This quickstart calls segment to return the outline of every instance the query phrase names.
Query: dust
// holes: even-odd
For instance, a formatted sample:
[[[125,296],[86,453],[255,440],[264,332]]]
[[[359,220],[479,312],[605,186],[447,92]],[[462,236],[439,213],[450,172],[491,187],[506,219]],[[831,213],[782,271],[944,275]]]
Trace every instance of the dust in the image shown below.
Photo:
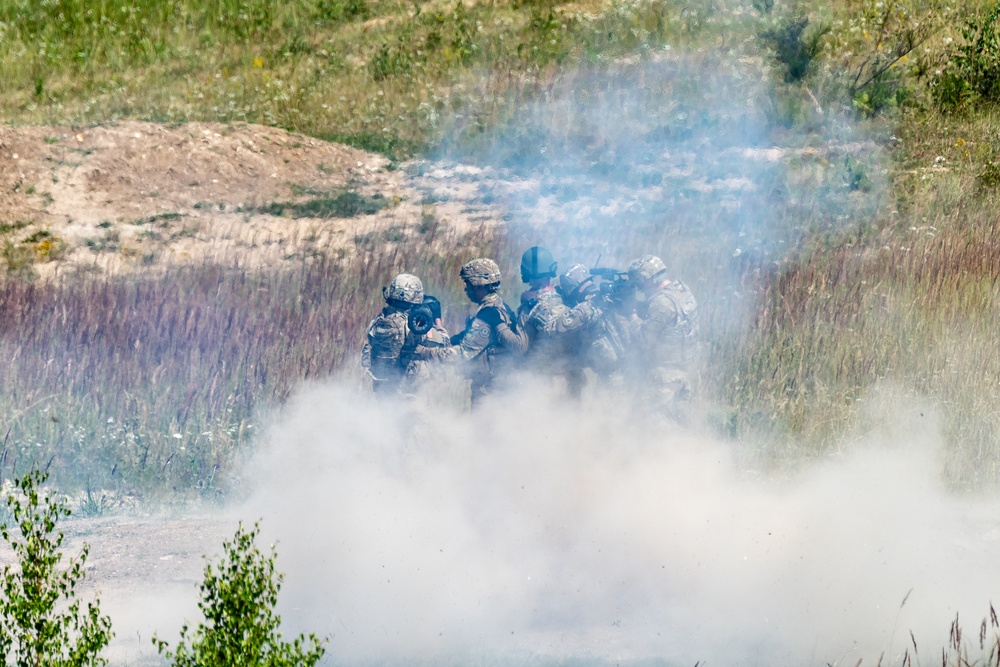
[[[958,612],[974,623],[988,611],[992,545],[997,543],[996,500],[961,500],[948,496],[937,483],[939,436],[930,412],[893,415],[908,426],[892,438],[846,443],[843,455],[780,481],[747,468],[731,444],[635,415],[625,406],[590,398],[580,407],[528,391],[471,414],[376,402],[332,384],[303,389],[263,438],[254,495],[242,514],[262,517],[265,533],[277,540],[281,566],[289,575],[283,592],[289,626],[330,635],[329,658],[337,664],[397,663],[472,664],[595,661],[599,664],[645,661],[667,664],[850,664],[876,661],[881,652],[897,663],[914,638],[930,656],[947,643],[948,626]]]

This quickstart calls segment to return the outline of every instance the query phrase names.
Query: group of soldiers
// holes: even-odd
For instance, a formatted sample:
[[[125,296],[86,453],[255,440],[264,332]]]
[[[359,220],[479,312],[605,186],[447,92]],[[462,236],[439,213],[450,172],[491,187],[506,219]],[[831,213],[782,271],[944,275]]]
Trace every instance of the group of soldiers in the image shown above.
[[[386,305],[368,328],[361,361],[370,376],[375,394],[413,394],[441,368],[452,364],[470,381],[473,407],[500,387],[515,382],[520,370],[556,380],[570,396],[579,397],[590,378],[601,389],[635,393],[649,409],[682,421],[692,395],[698,352],[697,302],[685,284],[671,279],[661,258],[648,254],[632,262],[626,270],[588,269],[579,263],[560,274],[552,253],[536,245],[523,253],[520,266],[521,280],[527,285],[516,312],[500,297],[501,273],[497,262],[486,258],[472,259],[460,269],[466,295],[477,308],[462,331],[451,336],[443,325],[440,301],[424,293],[420,278],[404,272],[382,289]]]

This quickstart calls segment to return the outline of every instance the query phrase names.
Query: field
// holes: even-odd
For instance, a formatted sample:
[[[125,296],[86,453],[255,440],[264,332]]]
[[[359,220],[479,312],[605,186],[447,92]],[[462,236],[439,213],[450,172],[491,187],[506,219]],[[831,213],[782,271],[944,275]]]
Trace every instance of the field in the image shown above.
[[[742,468],[769,479],[792,479],[817,462],[840,461],[895,428],[902,415],[931,415],[942,446],[932,477],[957,497],[989,497],[1000,481],[1000,354],[994,337],[999,325],[1000,58],[995,9],[987,3],[733,0],[498,0],[454,3],[359,0],[129,0],[0,0],[0,244],[0,359],[0,412],[5,434],[0,463],[5,479],[40,465],[84,516],[227,504],[246,494],[245,467],[265,429],[303,387],[331,381],[357,388],[365,382],[355,363],[366,324],[381,302],[380,289],[399,270],[416,272],[445,305],[449,328],[460,328],[466,306],[456,272],[471,256],[494,256],[512,277],[522,248],[539,243],[552,249],[561,264],[622,266],[641,253],[658,253],[699,298],[704,347],[697,430],[731,448]],[[504,296],[515,303],[519,285],[508,279]]]

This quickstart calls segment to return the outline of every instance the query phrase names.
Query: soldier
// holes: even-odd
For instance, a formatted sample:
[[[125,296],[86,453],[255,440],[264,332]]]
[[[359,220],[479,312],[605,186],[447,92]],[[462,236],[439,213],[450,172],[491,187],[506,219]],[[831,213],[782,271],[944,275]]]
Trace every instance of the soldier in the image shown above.
[[[367,371],[372,380],[372,388],[376,395],[407,393],[413,390],[413,381],[421,376],[416,364],[433,357],[419,351],[429,349],[443,340],[447,340],[447,332],[442,333],[433,328],[425,334],[418,334],[411,329],[408,319],[411,308],[424,302],[423,286],[419,278],[405,272],[395,277],[389,286],[382,288],[386,305],[378,316],[369,325],[361,355],[361,364]]]
[[[465,283],[466,296],[478,307],[476,313],[469,318],[465,330],[452,338],[452,343],[466,363],[465,370],[471,381],[471,395],[473,406],[489,393],[497,376],[502,375],[514,355],[526,353],[529,343],[527,336],[517,330],[514,313],[499,294],[501,279],[499,267],[492,259],[476,258],[461,267],[460,276]]]
[[[692,398],[694,365],[698,355],[697,303],[689,289],[683,283],[668,279],[666,266],[658,256],[646,255],[632,262],[628,269],[629,280],[644,298],[635,329],[635,336],[641,364],[643,385],[653,406],[679,422],[684,422],[686,407]]]
[[[609,386],[621,386],[624,381],[624,371],[630,339],[630,325],[631,301],[627,290],[621,285],[602,292],[595,283],[590,271],[582,265],[576,264],[559,276],[560,291],[568,308],[567,312],[554,320],[550,327],[568,339],[566,344],[579,357],[581,366],[591,368],[602,385]]]
[[[567,348],[569,340],[554,323],[569,313],[569,309],[552,282],[557,276],[557,265],[551,253],[545,248],[534,246],[523,252],[520,267],[521,280],[530,287],[522,293],[517,314],[517,327],[528,337],[528,348],[525,358],[525,364],[530,370],[540,371],[549,376],[564,378],[570,396],[579,397],[585,380],[582,366],[570,358],[570,352]]]

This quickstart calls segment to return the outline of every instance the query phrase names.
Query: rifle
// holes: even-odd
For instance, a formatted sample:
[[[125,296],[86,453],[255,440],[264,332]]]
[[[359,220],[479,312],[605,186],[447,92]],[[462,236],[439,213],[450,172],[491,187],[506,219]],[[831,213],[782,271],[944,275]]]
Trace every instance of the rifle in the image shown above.
[[[598,286],[602,299],[616,305],[622,305],[633,299],[635,288],[630,282],[628,273],[617,269],[609,268],[596,268],[590,268],[589,273],[593,276],[600,278]]]

